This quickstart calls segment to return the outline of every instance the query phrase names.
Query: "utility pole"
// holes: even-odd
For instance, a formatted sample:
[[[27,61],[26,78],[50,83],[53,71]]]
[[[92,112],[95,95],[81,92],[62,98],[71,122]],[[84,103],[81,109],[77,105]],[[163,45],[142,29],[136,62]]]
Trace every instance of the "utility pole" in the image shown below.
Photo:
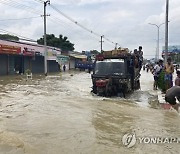
[[[160,25],[158,29],[158,33],[157,36],[158,34],[157,45],[157,57],[156,58],[158,62],[159,59],[159,41],[160,43],[159,39],[160,27]]]
[[[47,47],[46,32],[46,15],[47,17],[46,12],[46,8],[47,4],[50,4],[50,0],[48,0],[44,2],[44,72],[46,77],[47,75]]]
[[[115,50],[117,50],[117,47],[118,43],[115,43]]]
[[[166,0],[166,11],[165,24],[165,64],[167,62],[168,52],[168,26],[169,18],[168,20],[169,16],[169,0]]]
[[[157,43],[156,54],[155,58],[157,62],[159,58],[159,43],[160,41],[159,42],[160,38],[159,40],[160,36],[159,38],[160,31],[160,27],[164,24],[166,23],[164,23],[160,24],[160,25],[149,23],[149,24],[157,27]]]
[[[101,42],[100,40],[101,46],[101,54],[103,51],[103,41],[104,43],[103,39],[104,35],[101,36]]]

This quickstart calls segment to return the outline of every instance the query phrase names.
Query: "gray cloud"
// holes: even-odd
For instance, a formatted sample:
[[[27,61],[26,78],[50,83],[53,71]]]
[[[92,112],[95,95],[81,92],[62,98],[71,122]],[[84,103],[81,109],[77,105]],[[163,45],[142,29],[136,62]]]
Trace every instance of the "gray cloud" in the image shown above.
[[[150,22],[156,24],[162,24],[165,20],[165,0],[121,0],[51,0],[51,3],[63,12],[77,21],[81,24],[99,34],[104,35],[114,42],[118,43],[124,47],[128,47],[132,50],[140,45],[144,46],[144,54],[148,57],[153,57],[155,54],[157,34],[157,28],[152,26],[148,24]],[[48,14],[51,14],[51,17],[48,17],[47,32],[49,33],[53,33],[57,35],[62,34],[68,36],[69,40],[75,44],[76,50],[81,51],[81,50],[100,49],[100,38],[97,37],[87,32],[68,20],[61,15],[54,11],[48,6],[47,9]],[[0,24],[0,28],[15,32],[24,36],[36,39],[40,38],[43,34],[43,21],[40,17],[36,19],[26,20],[11,22],[7,21]],[[43,14],[43,4],[37,2],[32,0],[13,0],[13,1],[33,7],[33,11],[38,10],[39,13],[33,15],[33,12],[22,9],[24,8],[19,9],[8,6],[0,3],[0,13],[3,14],[3,18],[20,18],[34,16]],[[178,44],[180,41],[180,28],[180,0],[170,0],[170,13],[169,15],[170,19],[169,40],[169,44]],[[160,30],[160,38],[162,38],[159,45],[164,46],[164,26],[162,26]],[[114,45],[109,43],[106,40],[103,45],[105,51],[114,48]]]

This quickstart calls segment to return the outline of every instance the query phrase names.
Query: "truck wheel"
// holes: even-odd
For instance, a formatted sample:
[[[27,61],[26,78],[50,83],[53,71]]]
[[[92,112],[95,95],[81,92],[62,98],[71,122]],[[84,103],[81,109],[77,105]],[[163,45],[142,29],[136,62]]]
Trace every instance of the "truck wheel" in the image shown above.
[[[92,92],[95,94],[97,94],[97,87],[95,86],[93,86],[93,88]]]
[[[136,81],[135,88],[136,90],[140,89],[140,81],[138,81],[140,80]]]

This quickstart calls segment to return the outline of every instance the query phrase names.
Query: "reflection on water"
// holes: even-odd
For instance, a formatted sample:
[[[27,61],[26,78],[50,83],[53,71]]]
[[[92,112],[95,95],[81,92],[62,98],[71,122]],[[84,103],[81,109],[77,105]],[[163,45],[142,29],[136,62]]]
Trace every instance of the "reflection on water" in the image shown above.
[[[47,77],[40,75],[33,76],[33,80],[26,80],[23,76],[5,77],[0,77],[0,153],[21,154],[21,153],[36,154],[42,154],[46,153],[50,154],[65,153],[144,153],[175,153],[180,150],[180,146],[176,144],[170,145],[146,145],[136,144],[136,146],[130,149],[126,148],[122,143],[122,135],[135,131],[137,136],[172,136],[170,135],[180,137],[180,132],[179,115],[175,112],[149,108],[148,99],[149,98],[160,93],[152,91],[152,79],[149,74],[142,72],[141,89],[129,95],[126,99],[120,98],[107,98],[95,96],[90,93],[91,89],[91,81],[90,74],[83,72],[69,72],[61,74],[52,74]]]

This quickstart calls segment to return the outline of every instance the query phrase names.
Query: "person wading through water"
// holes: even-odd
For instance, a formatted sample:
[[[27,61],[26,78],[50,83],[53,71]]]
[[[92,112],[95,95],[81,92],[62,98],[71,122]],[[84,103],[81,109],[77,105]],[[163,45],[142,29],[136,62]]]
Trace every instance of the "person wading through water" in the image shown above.
[[[178,110],[178,109],[180,105],[180,104],[176,102],[176,97],[177,99],[180,103],[180,86],[175,86],[167,90],[165,97],[165,101],[169,103],[177,112]]]
[[[66,69],[66,65],[63,65],[63,70],[65,73]]]
[[[177,71],[177,76],[175,80],[175,84],[176,86],[180,86],[180,71],[178,69]]]
[[[156,90],[157,90],[158,86],[158,82],[157,84],[159,76],[159,75],[162,69],[162,67],[163,61],[161,60],[159,60],[155,66],[152,72],[154,76],[154,80],[153,89]]]
[[[165,71],[165,78],[166,90],[167,90],[173,86],[173,82],[172,79],[173,81],[173,76],[172,75],[174,71],[174,67],[172,63],[171,64],[171,60],[170,56],[167,60],[167,64],[166,64],[164,69]]]

